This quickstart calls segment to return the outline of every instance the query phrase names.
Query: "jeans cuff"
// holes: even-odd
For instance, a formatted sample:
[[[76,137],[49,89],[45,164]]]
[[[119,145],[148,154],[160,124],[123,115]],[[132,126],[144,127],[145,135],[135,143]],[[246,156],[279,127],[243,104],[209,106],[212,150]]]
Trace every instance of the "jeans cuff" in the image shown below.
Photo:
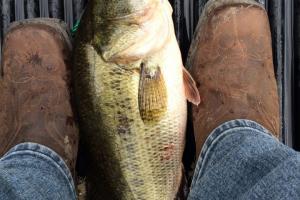
[[[27,142],[26,143],[22,143],[17,145],[11,149],[3,156],[1,160],[11,159],[11,158],[16,156],[16,157],[21,154],[22,155],[33,155],[40,159],[44,160],[50,165],[54,165],[64,176],[69,184],[69,185],[74,193],[76,195],[76,191],[71,173],[64,160],[55,152],[51,149],[43,145],[35,143]]]
[[[212,131],[212,132],[206,140],[203,146],[197,162],[197,163],[192,184],[192,189],[194,185],[194,180],[197,180],[202,176],[203,172],[203,167],[205,164],[209,156],[208,156],[216,145],[224,138],[228,135],[227,133],[235,129],[244,129],[242,130],[248,129],[255,130],[258,132],[269,135],[270,137],[274,137],[273,134],[261,125],[256,122],[250,120],[242,119],[238,119],[230,121],[224,123]]]

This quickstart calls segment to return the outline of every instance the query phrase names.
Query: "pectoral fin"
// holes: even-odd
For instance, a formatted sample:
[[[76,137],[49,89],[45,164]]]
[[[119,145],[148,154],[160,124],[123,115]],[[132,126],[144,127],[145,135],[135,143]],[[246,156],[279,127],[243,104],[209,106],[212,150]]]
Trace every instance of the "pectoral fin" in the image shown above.
[[[145,64],[142,64],[141,69],[141,73],[138,98],[139,102],[139,108],[141,117],[144,122],[147,123],[155,122],[159,120],[167,110],[167,92],[164,78],[159,67],[152,68],[148,68]]]
[[[189,72],[183,67],[183,79],[184,83],[185,93],[187,100],[195,105],[199,105],[201,101],[200,95],[195,82]]]

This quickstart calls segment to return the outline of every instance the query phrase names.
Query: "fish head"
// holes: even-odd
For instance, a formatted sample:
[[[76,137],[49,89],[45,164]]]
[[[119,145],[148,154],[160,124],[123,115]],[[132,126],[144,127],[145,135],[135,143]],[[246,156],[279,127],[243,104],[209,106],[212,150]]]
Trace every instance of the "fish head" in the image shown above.
[[[97,4],[92,4],[93,8],[93,16],[97,19],[99,19],[100,25],[102,22],[102,27],[98,28],[100,34],[95,34],[94,46],[102,56],[106,62],[112,62],[120,64],[126,64],[139,61],[156,53],[162,49],[168,42],[173,40],[177,42],[175,36],[172,18],[172,8],[168,0],[106,0],[105,5],[103,0],[92,0]]]
[[[162,4],[168,0],[93,0],[94,4],[94,14],[103,18],[114,19],[118,18],[122,18],[134,14],[145,11],[157,6],[157,5]]]

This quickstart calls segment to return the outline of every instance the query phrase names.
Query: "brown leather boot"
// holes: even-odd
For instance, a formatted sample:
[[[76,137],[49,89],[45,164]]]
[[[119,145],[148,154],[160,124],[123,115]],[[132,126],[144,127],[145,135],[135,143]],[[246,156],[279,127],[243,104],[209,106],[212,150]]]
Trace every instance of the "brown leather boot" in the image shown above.
[[[247,119],[255,121],[261,124],[272,132],[277,138],[279,135],[279,107],[276,80],[275,80],[272,56],[271,39],[268,17],[264,9],[255,2],[251,0],[211,0],[207,4],[198,26],[195,39],[190,51],[189,63],[191,74],[196,80],[198,89],[202,97],[202,104],[193,108],[193,119],[198,156],[205,141],[210,133],[221,124],[227,121],[237,119]]]
[[[3,49],[2,74],[0,82],[0,157],[4,154],[11,148],[19,143],[28,142],[38,143],[46,146],[52,149],[62,157],[65,161],[74,175],[78,144],[78,132],[70,102],[70,68],[69,64],[71,53],[71,45],[65,27],[59,20],[41,19],[35,20],[27,20],[13,24],[5,37]]]

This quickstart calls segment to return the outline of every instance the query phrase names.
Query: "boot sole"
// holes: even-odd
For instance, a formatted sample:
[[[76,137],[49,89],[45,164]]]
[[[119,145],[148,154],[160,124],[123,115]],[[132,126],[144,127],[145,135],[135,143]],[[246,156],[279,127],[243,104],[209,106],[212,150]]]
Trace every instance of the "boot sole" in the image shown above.
[[[243,5],[246,6],[251,6],[259,8],[265,10],[265,9],[262,4],[259,3],[253,0],[209,0],[206,4],[199,19],[197,26],[194,33],[194,37],[190,47],[189,54],[187,60],[187,68],[189,69],[191,66],[190,62],[189,64],[190,57],[194,52],[197,49],[196,44],[197,44],[201,34],[200,35],[200,30],[203,25],[209,18],[211,14],[212,13],[216,10],[218,10],[226,7]]]
[[[12,23],[6,33],[6,35],[11,32],[17,29],[21,28],[25,26],[32,25],[45,25],[54,29],[62,35],[65,42],[66,42],[69,49],[70,50],[72,50],[71,35],[66,23],[61,20],[52,18],[35,18],[33,19],[27,19],[15,22]]]

